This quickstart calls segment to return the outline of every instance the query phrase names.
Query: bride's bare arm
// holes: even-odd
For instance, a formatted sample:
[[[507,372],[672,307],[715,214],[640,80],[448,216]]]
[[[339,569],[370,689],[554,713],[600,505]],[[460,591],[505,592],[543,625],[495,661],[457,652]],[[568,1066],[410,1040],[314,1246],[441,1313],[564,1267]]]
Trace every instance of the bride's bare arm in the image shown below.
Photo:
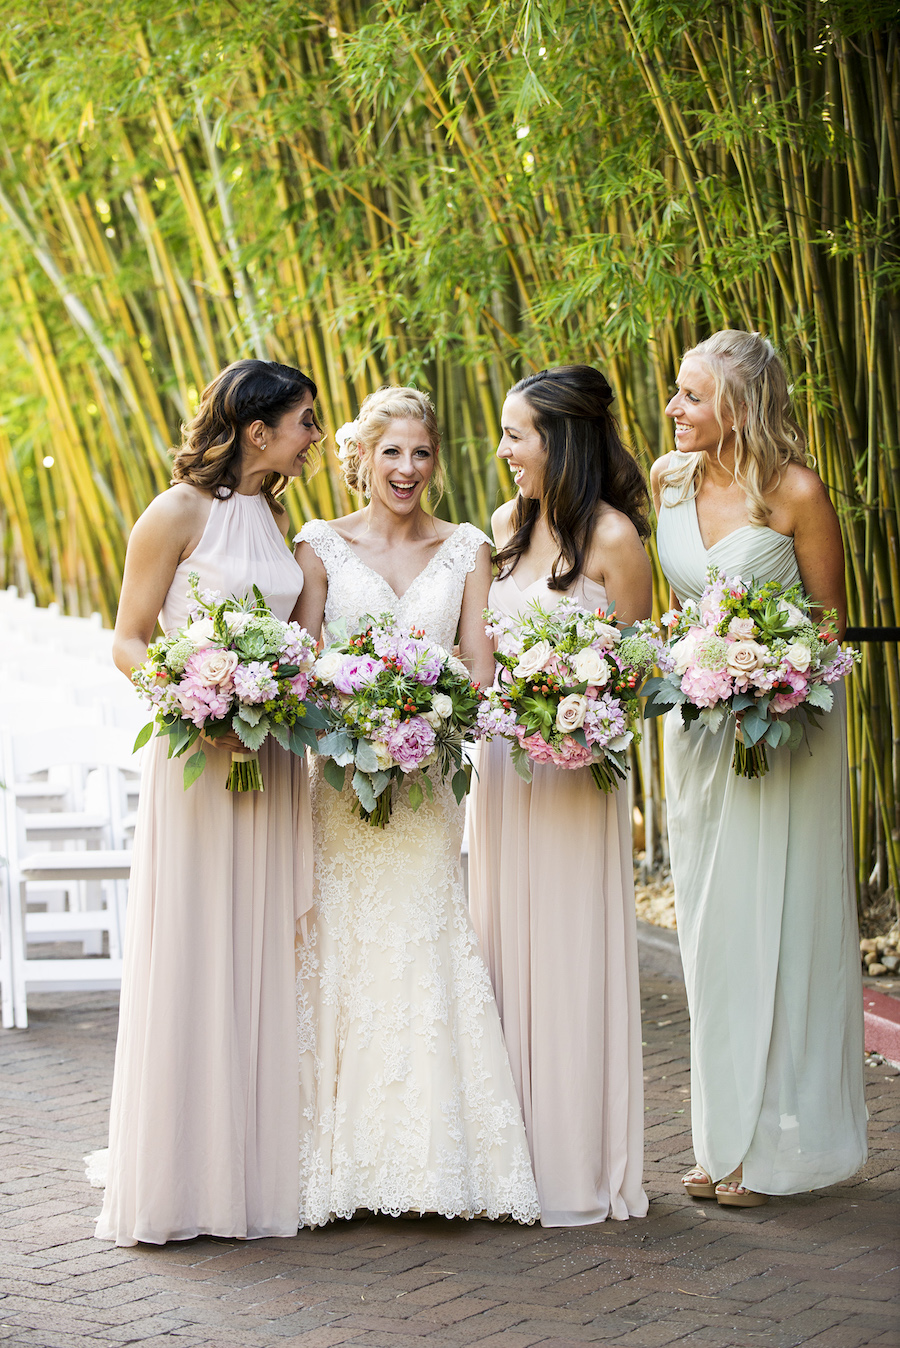
[[[316,640],[320,639],[323,624],[328,585],[325,567],[313,548],[307,542],[300,542],[295,549],[295,557],[303,572],[304,579],[303,588],[291,616],[293,620],[299,622]]]
[[[488,601],[488,593],[492,576],[490,548],[486,542],[479,548],[474,569],[468,574],[464,591],[460,615],[459,632],[459,643],[461,655],[475,680],[485,689],[493,683],[494,673],[493,644],[486,634],[483,613]]]

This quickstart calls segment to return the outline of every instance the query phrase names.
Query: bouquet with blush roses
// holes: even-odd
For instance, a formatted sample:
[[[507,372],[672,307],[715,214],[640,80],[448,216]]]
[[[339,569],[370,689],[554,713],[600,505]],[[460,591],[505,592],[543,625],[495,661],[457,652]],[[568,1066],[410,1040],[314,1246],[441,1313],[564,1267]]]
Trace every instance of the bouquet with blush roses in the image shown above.
[[[496,637],[498,674],[478,718],[478,733],[485,738],[502,737],[509,740],[514,767],[525,780],[532,780],[532,762],[547,763],[562,769],[589,767],[597,787],[608,793],[626,777],[628,747],[637,736],[640,686],[654,663],[654,647],[631,628],[622,628],[611,609],[590,612],[566,597],[549,613],[536,601],[516,619],[501,619],[486,609],[487,632]]]
[[[686,601],[681,612],[662,615],[670,634],[663,640],[659,626],[649,622],[638,626],[656,646],[661,677],[651,678],[645,686],[647,716],[657,716],[678,705],[685,725],[697,720],[715,732],[728,714],[736,719],[734,770],[740,777],[755,778],[768,772],[767,748],[796,748],[802,740],[804,721],[818,725],[818,715],[833,707],[833,684],[848,674],[860,657],[858,651],[842,649],[837,638],[836,613],[829,611],[814,623],[810,603],[799,582],[787,588],[775,581],[746,582],[710,567],[707,586],[698,601]]]
[[[245,753],[233,753],[226,789],[239,791],[264,790],[257,752],[269,734],[283,747],[300,755],[316,743],[316,733],[325,723],[310,695],[317,645],[303,627],[276,619],[256,586],[246,597],[224,599],[214,591],[200,592],[198,572],[189,573],[190,623],[149,646],[146,661],[131,674],[136,688],[154,708],[157,716],[138,734],[135,749],[148,742],[156,725],[158,734],[169,736],[169,758],[179,756],[196,744],[201,732],[212,741],[231,729],[246,747]],[[206,767],[206,755],[201,745],[184,763],[185,790],[194,783]]]
[[[327,722],[326,733],[317,741],[316,752],[325,758],[324,776],[336,790],[344,789],[347,768],[352,768],[350,782],[360,817],[372,826],[385,828],[391,816],[394,785],[408,784],[408,800],[414,812],[433,791],[433,780],[449,777],[456,800],[460,803],[470,786],[471,768],[463,759],[463,741],[474,726],[482,695],[462,662],[418,629],[403,630],[388,612],[377,619],[365,614],[352,632],[341,622],[329,627],[329,640],[314,667],[318,704]]]

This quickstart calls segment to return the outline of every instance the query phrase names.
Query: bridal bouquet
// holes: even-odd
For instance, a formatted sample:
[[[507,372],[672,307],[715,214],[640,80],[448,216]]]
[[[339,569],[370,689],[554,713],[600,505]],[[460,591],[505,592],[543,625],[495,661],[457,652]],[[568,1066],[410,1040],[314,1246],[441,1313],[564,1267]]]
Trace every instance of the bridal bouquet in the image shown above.
[[[678,704],[684,724],[697,720],[715,732],[729,713],[736,718],[734,772],[749,779],[768,772],[767,746],[797,748],[803,735],[803,718],[818,725],[818,714],[832,709],[832,684],[850,672],[860,653],[841,649],[836,634],[836,614],[832,611],[815,623],[799,582],[785,589],[775,581],[746,583],[739,577],[729,578],[711,566],[706,587],[699,601],[686,601],[680,614],[663,614],[663,624],[672,628],[668,640],[661,640],[660,629],[650,622],[639,627],[657,646],[657,663],[663,675],[649,680],[643,691],[649,695],[644,715],[657,716]]]
[[[313,667],[318,700],[327,721],[327,731],[319,740],[315,750],[326,759],[323,775],[336,790],[344,789],[346,767],[353,766],[351,781],[360,817],[375,827],[384,827],[390,818],[393,783],[409,776],[409,803],[415,812],[427,793],[433,795],[432,775],[442,780],[452,774],[451,786],[459,803],[469,789],[471,768],[463,762],[462,742],[475,723],[481,695],[462,662],[425,637],[423,630],[399,628],[389,613],[376,619],[366,614],[351,634],[341,623],[330,627],[331,641]]]
[[[317,643],[298,624],[283,622],[273,615],[257,586],[246,597],[222,599],[218,592],[199,592],[199,574],[190,572],[191,620],[188,625],[150,645],[146,662],[133,671],[133,684],[156,710],[156,717],[138,734],[135,749],[149,741],[155,724],[159,735],[169,736],[169,758],[182,755],[197,742],[201,730],[212,740],[232,729],[246,747],[246,753],[233,753],[227,789],[239,791],[264,790],[257,752],[270,733],[282,747],[299,754],[317,741],[315,733],[325,722],[309,696]],[[201,746],[187,760],[183,771],[186,790],[204,771],[207,758]]]
[[[503,737],[510,741],[513,764],[525,780],[532,780],[531,762],[548,763],[565,770],[589,766],[596,785],[607,793],[626,777],[628,747],[635,737],[639,715],[639,687],[655,662],[653,642],[619,625],[611,611],[588,612],[566,597],[550,613],[534,602],[519,618],[502,620],[486,609],[487,631],[498,638],[495,658],[501,670],[478,716],[478,733],[486,738]]]

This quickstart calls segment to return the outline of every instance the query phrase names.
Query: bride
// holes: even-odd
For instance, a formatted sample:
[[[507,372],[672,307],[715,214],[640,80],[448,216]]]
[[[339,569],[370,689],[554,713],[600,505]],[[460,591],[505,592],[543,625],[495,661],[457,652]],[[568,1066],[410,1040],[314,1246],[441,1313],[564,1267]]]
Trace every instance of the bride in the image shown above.
[[[331,788],[316,762],[312,773],[316,915],[308,942],[298,950],[302,1097],[300,1226],[313,1226],[366,1209],[395,1216],[411,1213],[535,1220],[540,1212],[523,1124],[491,986],[469,919],[459,863],[463,813],[445,782],[413,813],[403,785],[395,785],[392,817],[381,831],[353,813],[354,793]],[[470,524],[455,526],[424,511],[422,496],[440,482],[439,436],[433,408],[427,396],[412,388],[383,388],[365,400],[340,454],[347,484],[370,498],[366,507],[331,523],[311,521],[300,532],[296,556],[306,577],[298,620],[315,635],[328,623],[390,612],[401,626],[424,629],[426,636],[450,650],[457,639],[474,679],[491,682],[494,658],[482,622],[491,573],[489,540]]]

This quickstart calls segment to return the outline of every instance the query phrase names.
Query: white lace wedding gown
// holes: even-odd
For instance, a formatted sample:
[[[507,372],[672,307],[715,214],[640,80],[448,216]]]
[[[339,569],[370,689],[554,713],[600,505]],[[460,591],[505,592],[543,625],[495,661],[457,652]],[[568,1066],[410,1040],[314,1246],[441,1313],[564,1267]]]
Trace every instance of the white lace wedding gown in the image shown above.
[[[312,779],[315,862],[315,916],[307,943],[299,948],[298,1008],[301,1046],[300,1226],[316,1226],[365,1208],[396,1216],[405,1212],[435,1212],[447,1217],[509,1214],[522,1223],[536,1220],[539,1207],[522,1118],[488,975],[468,915],[460,864],[463,813],[448,785],[435,784],[434,796],[413,813],[404,789],[395,784],[393,814],[384,831],[370,826],[352,812],[353,794],[332,789],[314,760]],[[321,558],[329,578],[325,623],[391,612],[402,626],[416,626],[449,650],[454,643],[465,582],[486,537],[469,524],[457,528],[401,597],[324,521],[312,521],[299,534]]]

